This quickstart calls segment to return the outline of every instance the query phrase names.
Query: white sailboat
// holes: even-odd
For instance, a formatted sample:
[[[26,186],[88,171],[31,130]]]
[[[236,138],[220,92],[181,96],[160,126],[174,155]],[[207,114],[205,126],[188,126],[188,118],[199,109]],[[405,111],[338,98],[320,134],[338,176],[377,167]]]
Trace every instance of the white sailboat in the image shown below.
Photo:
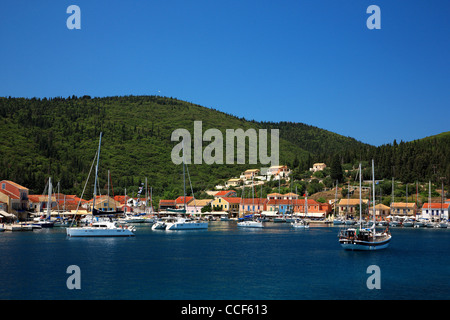
[[[71,237],[123,237],[134,236],[135,228],[126,226],[119,226],[116,222],[111,219],[107,220],[99,219],[100,220],[94,221],[87,226],[83,227],[70,227],[66,229],[67,235]],[[97,191],[97,185],[98,169],[100,154],[102,133],[100,133],[99,144],[97,155],[97,161],[95,170],[94,193],[92,211],[92,217],[94,216],[94,212],[98,212],[95,208],[96,195]]]
[[[176,221],[170,222],[165,222],[165,230],[189,230],[208,229],[208,222],[206,221],[195,220],[181,216],[176,218]],[[184,150],[184,143],[183,145],[183,174],[184,196],[184,207],[183,212],[186,213],[186,187],[185,170],[187,170],[188,177],[190,182],[190,178],[188,168],[185,169]],[[191,188],[192,195],[194,196],[191,183],[190,184]],[[195,196],[193,199],[195,204]]]
[[[361,163],[359,168],[360,180],[360,220],[359,225],[356,229],[352,227],[342,230],[339,235],[339,242],[345,250],[378,250],[387,248],[392,237],[388,229],[381,233],[376,233],[375,220],[375,188],[374,167],[374,163],[372,159],[372,170],[373,180],[372,184],[373,190],[373,225],[369,228],[362,228],[362,220],[361,213],[362,209],[361,190]]]
[[[250,228],[263,228],[263,222],[259,220],[244,220],[237,223],[238,228],[239,227]],[[239,216],[240,214],[240,208],[244,206],[242,206],[242,201],[244,197],[245,187],[244,185],[243,188],[241,198],[241,204],[239,207]],[[244,210],[243,212],[243,216],[245,214]]]
[[[297,219],[293,222],[291,224],[294,228],[298,228],[305,229],[309,228],[309,222],[305,220],[308,215],[308,204],[307,197],[308,193],[306,190],[305,197],[305,218],[303,219]]]
[[[49,177],[48,186],[48,190],[47,211],[47,215],[44,219],[43,217],[35,218],[35,221],[31,224],[35,226],[36,226],[40,228],[51,228],[55,225],[53,221],[51,221],[51,214],[52,194],[52,188],[51,177]]]

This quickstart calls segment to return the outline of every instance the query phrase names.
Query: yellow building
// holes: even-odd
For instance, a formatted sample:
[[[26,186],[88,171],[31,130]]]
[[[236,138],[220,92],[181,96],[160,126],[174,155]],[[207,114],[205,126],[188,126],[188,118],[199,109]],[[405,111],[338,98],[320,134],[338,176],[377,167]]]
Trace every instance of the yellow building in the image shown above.
[[[235,216],[237,215],[239,211],[239,207],[241,199],[236,197],[218,197],[220,198],[215,198],[211,203],[213,210],[220,211],[225,211]]]

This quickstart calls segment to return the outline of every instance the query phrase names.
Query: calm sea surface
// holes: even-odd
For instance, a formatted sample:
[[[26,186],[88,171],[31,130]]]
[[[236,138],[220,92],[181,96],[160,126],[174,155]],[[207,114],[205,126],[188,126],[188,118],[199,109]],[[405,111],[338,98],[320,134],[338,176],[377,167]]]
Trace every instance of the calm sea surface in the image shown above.
[[[235,222],[210,222],[208,230],[192,231],[153,231],[150,227],[138,226],[135,238],[68,238],[64,228],[44,229],[31,232],[0,232],[0,299],[131,299],[242,300],[345,299],[450,299],[450,229],[391,229],[393,240],[386,250],[371,252],[357,252],[345,251],[340,247],[337,237],[339,227],[312,227],[308,230],[293,229],[289,224],[266,223],[266,228],[260,230],[238,229]],[[69,265],[77,265],[81,271],[81,290],[69,290],[65,284],[70,275],[66,271]],[[377,265],[381,272],[381,288],[369,290],[366,284],[368,278],[367,267]]]

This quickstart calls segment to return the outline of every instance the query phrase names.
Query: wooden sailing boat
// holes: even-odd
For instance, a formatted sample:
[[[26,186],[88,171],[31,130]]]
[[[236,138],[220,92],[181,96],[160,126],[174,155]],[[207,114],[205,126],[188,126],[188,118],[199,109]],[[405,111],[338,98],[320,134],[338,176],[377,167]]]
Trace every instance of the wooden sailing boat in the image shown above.
[[[339,237],[339,242],[344,249],[349,250],[378,250],[387,248],[392,237],[387,227],[383,233],[377,233],[375,225],[375,189],[374,166],[374,162],[372,159],[372,171],[373,179],[372,183],[373,193],[373,225],[369,228],[362,228],[362,218],[361,214],[362,210],[361,189],[361,163],[359,167],[360,181],[360,221],[356,229],[352,227],[341,230]]]

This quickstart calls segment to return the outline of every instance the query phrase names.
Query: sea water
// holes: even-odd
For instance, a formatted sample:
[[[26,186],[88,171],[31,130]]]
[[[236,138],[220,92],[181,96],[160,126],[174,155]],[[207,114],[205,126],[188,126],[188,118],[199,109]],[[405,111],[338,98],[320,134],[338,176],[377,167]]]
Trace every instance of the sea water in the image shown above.
[[[312,226],[308,229],[296,229],[285,223],[266,223],[263,229],[238,228],[236,222],[211,221],[207,230],[168,231],[160,230],[151,230],[150,226],[138,226],[134,237],[124,238],[68,238],[64,228],[43,229],[30,232],[4,232],[0,234],[0,299],[85,299],[218,300],[274,300],[323,299],[450,299],[450,229],[412,229],[400,228],[390,229],[393,237],[389,247],[383,250],[370,252],[344,251],[338,241],[339,227]],[[79,289],[70,289],[66,282],[71,275],[67,268],[72,265],[79,266]],[[369,267],[376,265],[379,269],[378,278],[379,288],[371,289],[367,281],[372,275]]]

